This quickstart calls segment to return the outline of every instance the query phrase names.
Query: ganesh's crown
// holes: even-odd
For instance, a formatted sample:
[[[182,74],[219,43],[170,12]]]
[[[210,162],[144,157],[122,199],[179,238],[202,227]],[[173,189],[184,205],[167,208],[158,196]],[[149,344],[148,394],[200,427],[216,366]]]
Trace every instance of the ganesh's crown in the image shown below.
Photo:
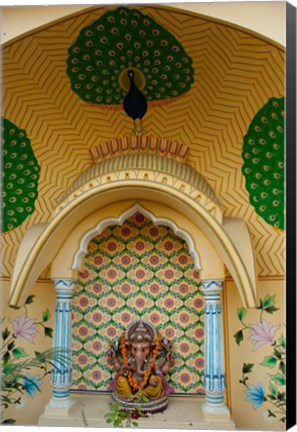
[[[156,337],[157,333],[157,332],[154,326],[149,322],[145,320],[136,320],[129,324],[129,325],[126,330],[125,335],[126,340],[133,342],[140,342],[144,341],[153,343]]]

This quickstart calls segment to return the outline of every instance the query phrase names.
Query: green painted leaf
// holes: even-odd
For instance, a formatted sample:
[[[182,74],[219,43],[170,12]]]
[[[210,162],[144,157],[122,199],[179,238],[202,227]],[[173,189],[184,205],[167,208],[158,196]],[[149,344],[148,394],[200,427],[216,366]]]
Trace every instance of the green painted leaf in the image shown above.
[[[279,339],[279,344],[284,348],[286,348],[286,339],[283,334]]]
[[[283,375],[286,375],[286,366],[284,362],[282,360],[279,365],[279,368]]]
[[[243,374],[248,373],[250,373],[251,372],[253,367],[254,367],[254,364],[252,363],[244,363],[242,369]]]
[[[284,376],[282,374],[278,373],[271,375],[270,376],[272,380],[277,385],[281,386],[285,385],[286,381]]]
[[[1,332],[2,336],[2,339],[5,340],[7,339],[10,334],[10,332],[7,327]]]
[[[45,311],[42,314],[42,316],[43,322],[47,322],[50,318],[51,314],[50,313],[50,309],[49,311],[48,306]]]
[[[10,308],[15,310],[19,310],[20,308],[20,307],[12,305],[9,305]]]
[[[243,335],[243,331],[241,330],[240,330],[235,334],[234,335],[235,340],[238,346],[239,344],[240,346],[240,344],[244,339]]]
[[[28,357],[28,355],[24,350],[23,348],[16,348],[12,350],[12,353],[13,357],[17,359],[23,357]]]
[[[246,308],[242,307],[243,308],[237,308],[237,316],[240,321],[242,321],[246,314],[247,313]]]
[[[282,358],[282,354],[279,350],[275,348],[274,351],[274,356],[278,359],[280,360]]]
[[[280,309],[278,308],[277,308],[274,306],[270,306],[264,309],[267,313],[272,314],[278,310]]]
[[[9,352],[8,351],[6,352],[5,353],[2,358],[3,359],[3,363],[5,366],[10,359],[10,357],[11,357]]]
[[[273,356],[265,356],[263,362],[261,364],[262,366],[272,368],[276,366],[277,362],[277,358]]]
[[[277,389],[271,382],[269,385],[269,389],[274,396],[278,395],[277,394]]]
[[[49,327],[44,327],[44,332],[45,336],[47,336],[51,338],[53,337],[53,329]]]
[[[9,351],[13,349],[15,345],[15,341],[14,340],[8,344],[7,349]]]
[[[34,300],[35,295],[29,295],[26,300],[25,302],[26,306],[27,304],[31,304],[35,301]]]
[[[132,425],[136,427],[138,427],[139,423],[135,421],[132,421]]]
[[[268,417],[276,417],[276,416],[269,408],[268,411],[268,415],[269,413]]]
[[[263,308],[265,309],[266,307],[271,306],[275,304],[275,300],[276,294],[272,295],[273,296],[266,295],[263,301]]]
[[[286,393],[284,392],[279,392],[277,395],[278,400],[281,401],[285,401],[286,397]]]
[[[15,367],[15,365],[11,363],[10,364],[6,364],[3,368],[2,370],[4,375],[6,375],[10,373]]]
[[[16,420],[11,418],[9,418],[4,420],[3,419],[2,424],[15,424],[16,422]]]

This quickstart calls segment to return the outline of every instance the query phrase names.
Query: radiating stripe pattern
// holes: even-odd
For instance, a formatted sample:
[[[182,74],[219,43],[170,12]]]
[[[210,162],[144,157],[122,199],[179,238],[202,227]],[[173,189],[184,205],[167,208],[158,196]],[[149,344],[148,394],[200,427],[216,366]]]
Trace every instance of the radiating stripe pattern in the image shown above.
[[[195,79],[190,91],[166,105],[150,106],[145,117],[145,128],[148,135],[184,143],[189,148],[186,162],[199,172],[210,183],[221,203],[226,216],[245,218],[250,230],[258,267],[258,276],[284,275],[284,237],[282,232],[269,225],[258,215],[250,204],[242,171],[242,142],[251,121],[262,106],[272,97],[284,97],[284,51],[271,43],[246,31],[202,17],[164,7],[140,7],[143,14],[149,15],[166,28],[176,37],[193,60]],[[27,228],[33,224],[48,221],[59,200],[76,177],[92,163],[90,149],[98,144],[131,135],[133,124],[122,110],[107,109],[84,102],[73,92],[66,72],[67,50],[76,39],[80,29],[94,21],[103,14],[106,8],[94,8],[41,30],[7,45],[3,50],[2,101],[3,115],[28,133],[35,155],[41,166],[38,195],[34,213],[24,221],[22,225],[2,236],[2,271],[4,276],[9,277],[12,271],[18,246]]]

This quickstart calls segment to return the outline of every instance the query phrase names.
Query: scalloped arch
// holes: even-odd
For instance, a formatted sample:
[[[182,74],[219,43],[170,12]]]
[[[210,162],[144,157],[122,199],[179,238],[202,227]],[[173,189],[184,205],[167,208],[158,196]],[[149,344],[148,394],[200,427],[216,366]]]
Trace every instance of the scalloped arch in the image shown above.
[[[121,226],[128,218],[139,212],[152,221],[155,225],[163,225],[172,229],[175,235],[185,240],[188,246],[189,252],[194,261],[195,269],[200,270],[201,268],[199,256],[194,247],[194,243],[190,235],[182,230],[180,230],[176,224],[168,219],[155,217],[152,213],[145,209],[140,204],[136,204],[125,211],[117,218],[107,218],[99,222],[97,226],[87,232],[82,238],[80,242],[79,248],[74,257],[72,268],[74,270],[81,270],[84,256],[87,252],[89,242],[96,236],[101,234],[104,229],[111,225],[117,225]]]

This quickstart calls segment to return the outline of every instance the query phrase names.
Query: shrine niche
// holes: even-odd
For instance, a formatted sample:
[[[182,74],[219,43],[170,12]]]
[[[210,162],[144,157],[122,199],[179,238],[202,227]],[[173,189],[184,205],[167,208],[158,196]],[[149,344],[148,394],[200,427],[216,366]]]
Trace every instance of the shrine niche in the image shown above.
[[[203,294],[199,286],[199,274],[195,267],[194,258],[190,255],[187,243],[168,226],[155,224],[140,212],[137,213],[125,220],[121,226],[111,225],[103,230],[101,234],[94,237],[89,243],[82,270],[79,274],[73,293],[72,310],[72,338],[73,380],[71,390],[75,392],[85,392],[90,391],[102,394],[109,390],[110,383],[114,376],[114,372],[106,361],[106,354],[109,349],[109,343],[122,334],[134,319],[146,320],[156,327],[170,342],[174,343],[175,363],[167,378],[175,394],[204,395],[203,384],[204,360],[204,307]]]
[[[76,179],[59,202],[51,220],[42,226],[32,227],[27,233],[20,248],[18,260],[24,265],[17,265],[12,286],[11,302],[17,304],[32,281],[47,264],[51,263],[51,275],[56,291],[56,317],[54,339],[54,348],[70,350],[73,355],[64,369],[54,369],[52,376],[52,397],[40,419],[40,424],[56,424],[57,418],[63,418],[71,425],[71,413],[81,408],[81,392],[88,392],[102,372],[92,366],[94,343],[98,347],[110,318],[106,318],[103,332],[99,331],[96,321],[104,310],[104,295],[98,303],[90,290],[96,290],[105,279],[105,291],[121,289],[124,281],[138,287],[139,306],[131,309],[130,322],[144,319],[154,326],[152,318],[156,311],[150,310],[149,288],[144,284],[141,292],[143,276],[150,274],[151,285],[173,280],[185,263],[184,276],[191,281],[194,297],[189,301],[184,297],[180,304],[174,295],[175,312],[170,319],[174,325],[180,317],[183,330],[176,338],[177,366],[169,355],[158,369],[157,353],[152,346],[161,342],[153,338],[150,345],[153,365],[148,371],[144,382],[138,373],[134,376],[130,364],[117,379],[113,398],[126,404],[135,403],[129,400],[138,385],[142,387],[148,411],[155,412],[166,408],[169,397],[177,397],[183,387],[185,395],[195,393],[202,398],[198,404],[204,423],[234,427],[226,401],[225,357],[222,318],[222,295],[226,265],[236,282],[243,304],[251,306],[257,302],[253,257],[248,231],[242,219],[224,218],[219,201],[207,181],[191,167],[168,157],[142,152],[129,155],[122,154],[93,165]],[[178,364],[183,350],[187,351],[190,344],[186,342],[187,320],[191,324],[187,330],[192,340],[199,339],[193,326],[197,319],[197,310],[203,305],[199,313],[204,345],[191,352],[182,365]],[[118,235],[131,222],[138,224],[139,234],[121,245]],[[185,250],[182,260],[177,248],[169,259],[163,254],[166,242],[170,237]],[[163,232],[164,237],[159,244],[140,227],[143,221],[150,228]],[[163,294],[169,300],[161,306],[160,321],[164,321],[170,300],[168,292],[176,290],[170,282]],[[149,269],[150,252],[155,248],[155,262],[165,260],[158,270]],[[177,387],[176,396],[167,395],[167,386],[157,373],[161,371],[172,388]],[[119,319],[114,321],[112,338],[120,335],[124,330]],[[189,370],[199,378],[192,388],[188,386]],[[118,352],[114,345],[114,355],[110,358],[108,368],[115,364]],[[136,266],[129,270],[122,267],[131,259]],[[84,338],[96,334],[92,348]],[[94,326],[87,317],[93,306]],[[103,267],[95,270],[102,258],[108,259]],[[131,253],[121,262],[123,249]],[[101,366],[104,361],[102,354],[96,357]],[[126,303],[131,305],[135,299],[131,295]],[[166,332],[166,323],[156,331]],[[148,315],[140,313],[142,303]],[[190,319],[187,311],[191,309],[195,312]],[[115,234],[116,242],[107,242]],[[170,348],[172,342],[164,334]],[[137,241],[144,246],[137,250]],[[83,383],[86,377],[89,383],[87,387]],[[132,338],[128,331],[124,338]],[[132,343],[128,341],[127,353]],[[190,304],[196,295],[198,300]],[[150,265],[154,268],[154,258]]]

